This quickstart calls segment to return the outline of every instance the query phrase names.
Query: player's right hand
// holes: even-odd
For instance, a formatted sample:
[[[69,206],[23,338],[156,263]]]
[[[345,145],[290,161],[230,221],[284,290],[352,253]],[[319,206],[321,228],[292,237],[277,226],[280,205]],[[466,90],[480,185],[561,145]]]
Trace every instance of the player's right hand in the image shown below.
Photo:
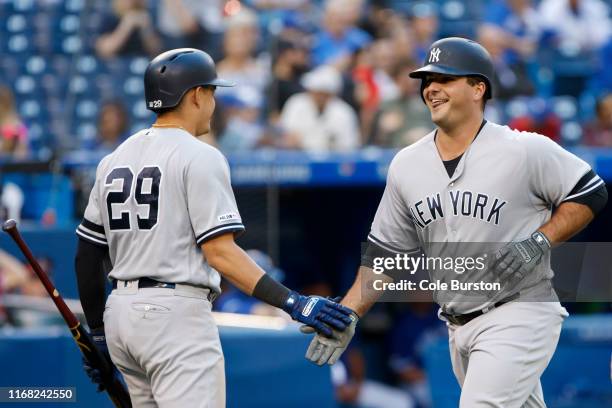
[[[352,310],[329,299],[318,296],[304,296],[292,290],[283,308],[294,320],[314,328],[319,333],[328,337],[332,337],[333,333],[332,329],[342,332],[353,322],[351,315],[355,313]]]
[[[305,356],[308,360],[320,366],[325,364],[334,365],[348,346],[354,335],[356,326],[360,318],[353,312],[351,315],[351,323],[347,329],[342,332],[334,331],[333,338],[327,338],[319,334],[315,335],[308,348]],[[309,334],[314,331],[308,326],[301,326],[300,331],[305,334]]]
[[[95,345],[98,349],[108,361],[112,364],[113,368],[114,375],[118,375],[118,372],[116,368],[112,363],[106,342],[104,331],[103,329],[92,329],[90,333],[93,341]],[[102,375],[100,370],[91,366],[88,360],[83,357],[82,359],[85,372],[93,383],[97,385],[97,391],[101,392],[105,390],[105,387],[102,379]]]

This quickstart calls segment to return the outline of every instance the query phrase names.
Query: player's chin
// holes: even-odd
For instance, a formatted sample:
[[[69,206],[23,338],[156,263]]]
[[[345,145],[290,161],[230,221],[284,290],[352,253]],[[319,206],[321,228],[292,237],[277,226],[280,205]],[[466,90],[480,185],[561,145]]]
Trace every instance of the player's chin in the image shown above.
[[[436,107],[429,106],[431,117],[432,122],[435,124],[444,120],[444,119],[447,115],[448,107],[449,103],[448,102]]]

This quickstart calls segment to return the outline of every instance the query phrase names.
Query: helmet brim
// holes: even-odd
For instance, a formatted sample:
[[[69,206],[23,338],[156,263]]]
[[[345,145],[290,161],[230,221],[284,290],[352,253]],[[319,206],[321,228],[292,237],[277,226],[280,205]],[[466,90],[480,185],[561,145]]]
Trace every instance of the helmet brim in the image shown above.
[[[235,83],[224,79],[218,78],[217,78],[207,83],[207,85],[211,85],[219,87],[233,87],[236,85]]]
[[[447,66],[430,64],[409,73],[410,78],[415,78],[422,79],[427,75],[432,73],[443,74],[454,76],[472,76],[476,75],[480,76],[482,75]]]

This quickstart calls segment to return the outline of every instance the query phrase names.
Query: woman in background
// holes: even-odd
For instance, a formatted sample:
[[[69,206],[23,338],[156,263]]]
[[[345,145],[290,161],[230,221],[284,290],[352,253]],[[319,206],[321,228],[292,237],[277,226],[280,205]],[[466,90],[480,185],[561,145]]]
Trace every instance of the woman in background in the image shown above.
[[[14,97],[12,92],[8,87],[0,85],[0,134],[1,138],[0,143],[0,155],[13,158],[25,158],[29,153],[27,138],[27,129],[21,120],[15,108]]]

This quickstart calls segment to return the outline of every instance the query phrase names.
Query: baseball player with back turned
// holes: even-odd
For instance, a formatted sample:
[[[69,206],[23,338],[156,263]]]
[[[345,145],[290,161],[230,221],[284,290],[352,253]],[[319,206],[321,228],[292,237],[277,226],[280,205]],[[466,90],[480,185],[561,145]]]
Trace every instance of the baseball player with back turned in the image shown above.
[[[607,202],[607,193],[604,183],[585,162],[542,135],[517,131],[483,120],[484,105],[492,95],[491,85],[494,72],[489,53],[477,43],[463,38],[444,38],[432,44],[423,67],[411,73],[411,77],[421,79],[421,93],[437,129],[397,154],[390,165],[385,190],[372,224],[367,246],[355,283],[341,302],[362,317],[382,293],[365,289],[370,281],[375,257],[410,253],[434,243],[498,243],[488,270],[506,284],[496,295],[478,304],[433,295],[441,308],[438,315],[447,322],[453,371],[462,388],[460,408],[495,407],[545,407],[540,379],[555,350],[563,321],[568,314],[558,301],[551,284],[550,247],[564,242],[587,225]],[[320,365],[335,362],[351,340],[358,319],[354,318],[350,328],[333,339],[316,335],[307,352],[308,359]]]
[[[350,323],[352,311],[326,298],[304,296],[288,289],[264,273],[234,241],[234,236],[244,230],[231,187],[228,163],[219,151],[195,138],[210,131],[210,120],[215,107],[214,93],[217,86],[233,86],[217,76],[214,63],[209,55],[197,49],[177,49],[163,53],[149,63],[144,77],[147,108],[157,113],[157,119],[152,126],[133,135],[99,163],[94,186],[82,221],[77,230],[79,241],[75,264],[81,302],[96,345],[109,356],[126,381],[134,407],[225,407],[224,361],[217,329],[211,313],[211,303],[220,291],[220,273],[240,290],[289,313],[293,319],[315,327],[322,336],[331,335],[331,330],[344,331]],[[86,370],[94,382],[100,383],[100,372],[86,365]],[[106,271],[114,287],[105,304]]]

